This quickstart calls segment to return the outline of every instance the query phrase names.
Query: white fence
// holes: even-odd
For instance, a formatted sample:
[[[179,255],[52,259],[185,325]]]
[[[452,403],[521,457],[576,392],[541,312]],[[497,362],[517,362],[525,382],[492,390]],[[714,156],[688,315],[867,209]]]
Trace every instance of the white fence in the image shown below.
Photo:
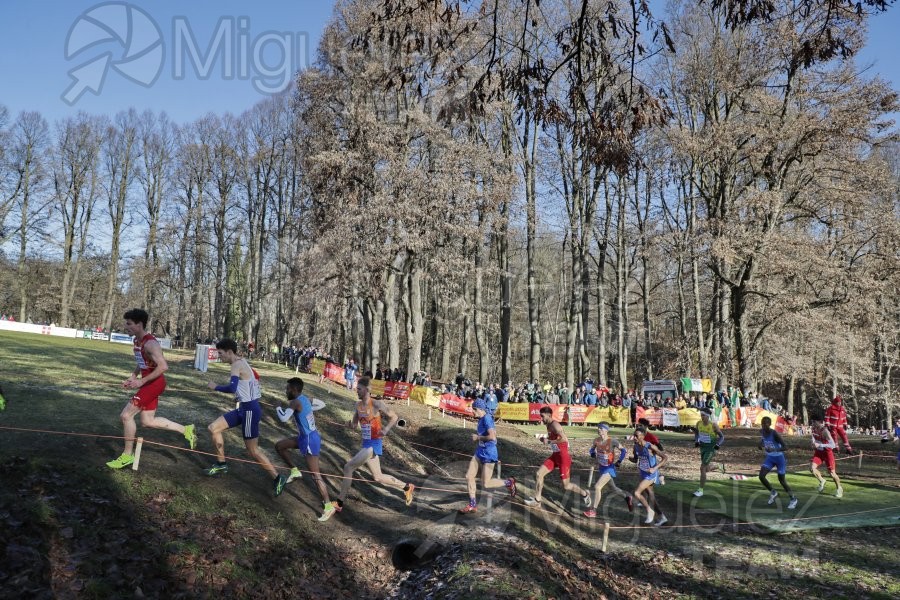
[[[133,344],[133,337],[127,334],[117,333],[107,334],[95,331],[59,327],[55,325],[39,325],[9,321],[0,321],[0,330],[72,338],[116,342],[114,343]],[[172,343],[169,338],[162,338],[157,340],[164,349],[171,349]]]

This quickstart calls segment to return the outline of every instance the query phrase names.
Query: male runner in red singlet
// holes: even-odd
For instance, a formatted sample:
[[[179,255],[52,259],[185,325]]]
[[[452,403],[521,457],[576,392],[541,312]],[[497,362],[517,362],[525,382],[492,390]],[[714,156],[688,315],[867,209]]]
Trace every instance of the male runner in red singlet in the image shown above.
[[[155,415],[159,398],[167,386],[164,374],[168,367],[160,345],[156,338],[146,330],[149,315],[144,309],[132,309],[125,313],[124,330],[134,336],[134,356],[136,360],[136,367],[131,375],[123,384],[123,388],[137,390],[129,402],[123,409],[120,416],[123,426],[125,441],[123,454],[116,459],[106,463],[110,468],[120,469],[134,463],[133,448],[136,432],[135,416],[140,413],[142,426],[175,431],[182,434],[188,442],[190,449],[195,448],[196,436],[193,425],[184,426]]]
[[[549,435],[541,437],[541,441],[551,447],[552,451],[551,455],[536,472],[536,478],[535,495],[531,498],[524,501],[528,506],[539,505],[542,500],[542,491],[545,476],[557,468],[559,469],[564,489],[579,494],[585,505],[590,506],[591,502],[590,494],[570,481],[571,457],[569,453],[567,437],[560,423],[553,419],[553,411],[549,406],[545,406],[540,409],[540,416],[543,423],[547,428]]]
[[[358,382],[356,388],[359,401],[356,404],[353,417],[347,426],[353,429],[359,426],[362,436],[362,449],[345,464],[339,498],[333,503],[338,512],[342,510],[352,484],[353,473],[364,464],[368,466],[376,482],[382,485],[403,489],[406,505],[411,506],[415,487],[412,483],[405,483],[390,475],[382,473],[380,463],[383,446],[383,439],[399,421],[399,416],[388,406],[381,401],[370,397],[369,387],[370,377],[361,377]],[[380,421],[383,414],[388,419],[388,423],[383,429]]]

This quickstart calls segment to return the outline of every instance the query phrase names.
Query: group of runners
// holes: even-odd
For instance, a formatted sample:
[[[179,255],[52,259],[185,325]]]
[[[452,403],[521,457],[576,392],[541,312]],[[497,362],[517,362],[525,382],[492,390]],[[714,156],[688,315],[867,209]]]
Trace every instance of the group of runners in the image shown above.
[[[326,521],[343,507],[351,487],[354,472],[363,465],[368,466],[377,483],[403,490],[406,506],[412,505],[415,486],[381,472],[380,463],[384,438],[398,423],[399,417],[390,407],[370,396],[367,377],[361,378],[356,387],[358,399],[353,416],[346,426],[361,431],[362,442],[360,451],[346,463],[339,498],[332,502],[320,472],[318,459],[321,447],[321,438],[316,425],[312,402],[302,393],[304,384],[300,377],[287,380],[285,392],[289,407],[278,407],[276,411],[281,422],[294,420],[298,435],[278,441],[274,447],[291,471],[287,477],[279,473],[259,445],[259,425],[262,414],[260,402],[262,396],[258,373],[238,354],[236,341],[225,338],[216,344],[220,360],[231,366],[229,383],[224,385],[208,384],[209,390],[233,395],[237,406],[208,425],[218,460],[203,472],[211,477],[229,472],[225,454],[223,433],[228,429],[240,426],[246,449],[251,458],[271,476],[275,496],[281,495],[287,483],[303,476],[291,458],[290,450],[296,450],[306,458],[307,465],[323,502],[323,512],[318,520]],[[120,414],[125,439],[123,454],[106,464],[111,468],[120,469],[133,464],[136,429],[135,417],[139,414],[142,426],[173,431],[184,436],[190,449],[196,448],[197,436],[194,425],[182,425],[156,415],[159,399],[166,387],[165,373],[168,367],[158,340],[147,331],[148,313],[142,309],[133,309],[124,314],[124,328],[134,339],[133,350],[137,367],[123,384],[123,388],[136,390]],[[388,423],[382,427],[382,416]]]
[[[376,483],[403,491],[406,506],[411,505],[416,486],[381,472],[380,460],[384,439],[398,423],[399,417],[387,404],[370,396],[369,377],[361,377],[356,385],[357,400],[353,416],[346,426],[361,432],[361,449],[345,464],[339,496],[332,502],[320,471],[321,437],[316,425],[313,402],[303,394],[304,381],[295,377],[286,382],[285,395],[289,406],[276,408],[281,422],[294,421],[298,435],[277,441],[275,449],[290,470],[289,476],[280,475],[258,444],[261,390],[258,373],[238,354],[235,340],[226,339],[216,343],[220,360],[231,365],[230,382],[224,385],[209,384],[209,390],[233,395],[237,406],[208,425],[218,460],[204,472],[211,476],[227,473],[223,434],[225,430],[240,426],[248,453],[271,477],[275,496],[280,495],[288,483],[303,476],[291,457],[294,449],[306,458],[306,465],[324,504],[320,521],[326,521],[344,507],[356,470],[367,465]],[[637,465],[639,482],[631,494],[616,486],[617,471],[628,453],[627,445],[610,435],[610,425],[602,422],[588,454],[596,461],[597,479],[592,492],[572,483],[569,441],[562,425],[554,419],[552,407],[541,407],[540,418],[548,432],[538,438],[551,448],[551,454],[535,473],[535,493],[524,502],[529,506],[541,506],[545,477],[557,469],[564,489],[580,498],[585,506],[584,517],[595,519],[604,487],[623,498],[631,512],[636,502],[646,510],[645,523],[661,526],[669,522],[655,498],[655,486],[665,482],[659,470],[669,461],[658,438],[649,431],[649,423],[642,419],[635,428],[629,460]],[[147,331],[148,313],[140,308],[125,312],[125,330],[133,336],[136,367],[122,387],[137,390],[121,413],[125,441],[123,454],[106,464],[116,470],[134,463],[135,417],[140,413],[142,426],[179,432],[193,450],[198,439],[193,425],[182,425],[155,415],[159,398],[166,386],[164,374],[168,367],[157,339]],[[517,479],[493,479],[494,467],[499,461],[496,426],[485,401],[477,400],[471,405],[478,423],[472,439],[477,445],[466,472],[468,503],[458,511],[463,515],[477,512],[477,478],[485,491],[505,487],[511,498],[517,495]],[[769,493],[769,506],[777,502],[778,493],[767,479],[770,472],[776,470],[779,483],[789,497],[788,510],[796,508],[798,501],[786,480],[786,446],[780,434],[773,429],[770,417],[762,418],[758,447],[766,453],[758,477]],[[819,469],[823,466],[836,486],[835,498],[844,496],[833,453],[838,445],[824,417],[813,416],[811,471],[818,481],[818,492],[825,490],[826,481]],[[701,418],[695,428],[695,444],[700,453],[700,484],[694,495],[701,498],[713,458],[725,440],[724,432],[711,419],[711,410],[701,408]],[[882,441],[900,440],[900,418],[891,437]],[[845,449],[850,446],[844,436]]]

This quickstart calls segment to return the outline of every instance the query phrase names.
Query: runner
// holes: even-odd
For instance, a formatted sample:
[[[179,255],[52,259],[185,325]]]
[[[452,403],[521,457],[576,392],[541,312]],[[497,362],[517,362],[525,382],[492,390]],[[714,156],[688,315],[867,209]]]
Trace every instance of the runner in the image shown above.
[[[835,442],[839,441],[843,444],[844,449],[847,454],[852,454],[853,450],[851,446],[845,430],[847,423],[847,416],[846,411],[843,406],[842,397],[838,395],[833,398],[832,403],[825,412],[825,424],[829,430]]]
[[[196,437],[193,424],[185,426],[155,415],[160,395],[164,392],[166,385],[165,373],[168,367],[158,340],[146,330],[149,316],[144,309],[132,309],[124,314],[124,330],[134,337],[133,351],[136,362],[136,367],[129,378],[123,383],[123,388],[138,390],[120,413],[125,440],[123,454],[116,459],[106,463],[111,469],[120,469],[134,463],[133,449],[136,432],[135,415],[141,413],[141,424],[146,427],[169,430],[181,433],[187,441],[190,449],[195,449]]]
[[[843,494],[841,483],[836,471],[836,463],[833,451],[837,446],[831,434],[824,425],[824,421],[821,416],[817,415],[812,418],[812,445],[815,451],[810,463],[810,470],[818,481],[818,492],[823,492],[826,482],[820,473],[818,466],[824,464],[836,486],[835,498],[842,498]]]
[[[262,412],[259,402],[261,390],[257,375],[246,360],[237,354],[237,344],[233,339],[224,338],[216,344],[220,360],[231,365],[231,376],[229,385],[218,386],[213,383],[208,384],[209,389],[219,392],[233,394],[238,404],[237,408],[224,414],[208,426],[212,436],[217,455],[217,463],[205,470],[205,474],[213,476],[229,472],[225,459],[223,431],[240,425],[247,453],[272,477],[273,488],[276,496],[281,495],[287,479],[278,473],[266,455],[259,447],[259,424]]]
[[[645,441],[649,442],[656,446],[659,450],[664,451],[663,445],[656,435],[650,431],[650,421],[646,418],[642,418],[638,419],[638,425],[643,425],[645,429],[645,433],[644,437]],[[658,481],[659,485],[666,485],[665,477],[660,471]]]
[[[312,405],[309,399],[302,394],[304,383],[302,379],[295,377],[286,382],[286,396],[290,404],[288,410],[278,406],[277,413],[281,422],[289,422],[293,416],[298,432],[298,436],[282,439],[274,446],[284,462],[292,469],[286,483],[302,477],[302,473],[291,460],[290,451],[296,449],[305,457],[307,465],[323,501],[323,513],[318,520],[325,523],[336,511],[319,470],[319,456],[321,445],[321,438],[316,426]]]
[[[362,449],[346,463],[343,474],[344,476],[339,497],[334,503],[338,513],[342,510],[352,484],[353,473],[365,463],[369,468],[376,483],[404,490],[405,503],[408,507],[412,504],[415,487],[412,483],[405,483],[390,475],[382,473],[380,463],[383,447],[383,440],[397,424],[399,417],[391,408],[379,400],[371,398],[369,388],[370,378],[365,376],[359,379],[356,386],[358,399],[352,420],[347,424],[350,429],[360,428],[362,436]],[[388,419],[388,423],[382,430],[381,421],[382,415]]]
[[[477,433],[472,435],[472,440],[478,443],[476,451],[470,462],[466,475],[467,487],[469,498],[468,504],[459,510],[460,515],[477,512],[476,487],[476,476],[481,472],[482,490],[505,487],[509,490],[510,497],[514,498],[517,492],[515,478],[510,478],[503,480],[492,478],[494,466],[499,460],[497,448],[496,433],[493,417],[488,411],[487,403],[482,399],[477,399],[472,404],[473,413],[479,420],[476,428]]]
[[[602,490],[608,483],[611,487],[613,492],[623,496],[630,511],[633,511],[633,501],[631,496],[626,492],[618,488],[614,480],[617,475],[616,468],[620,467],[627,452],[626,448],[616,439],[609,436],[610,425],[602,421],[598,426],[598,436],[594,441],[590,451],[590,456],[597,459],[597,481],[594,486],[593,505],[582,514],[589,518],[596,518],[596,510],[600,503]],[[615,452],[618,448],[619,457],[615,460]]]
[[[895,441],[900,440],[900,418],[898,418],[895,423],[895,425],[892,434],[887,434],[881,438],[881,443],[887,443]],[[900,472],[900,450],[896,456],[897,468]]]
[[[696,425],[695,442],[695,447],[699,448],[701,461],[700,470],[700,487],[692,494],[696,497],[702,497],[704,493],[703,489],[706,483],[708,470],[715,454],[725,440],[725,436],[717,424],[711,421],[711,409],[704,407],[700,409],[701,419]],[[715,435],[715,441],[712,440]]]
[[[653,485],[659,480],[659,470],[668,460],[667,456],[657,445],[653,444],[646,439],[647,432],[645,425],[640,425],[635,428],[633,454],[630,460],[637,463],[640,475],[640,482],[632,495],[648,510],[645,524],[664,525],[668,520],[657,504]],[[658,520],[654,522],[656,514],[660,515]],[[646,490],[646,498],[644,494]]]
[[[568,439],[560,423],[552,418],[553,411],[549,406],[545,406],[540,409],[540,417],[548,432],[547,436],[541,436],[542,443],[548,444],[552,450],[552,454],[536,472],[536,478],[535,495],[524,502],[530,506],[539,505],[542,500],[542,493],[545,476],[557,468],[560,472],[560,478],[566,491],[574,492],[580,495],[585,505],[590,506],[591,502],[590,494],[570,481],[571,459],[568,448]]]
[[[766,452],[766,458],[761,467],[759,474],[759,478],[762,483],[771,493],[767,503],[771,505],[775,503],[778,494],[767,480],[768,473],[773,469],[777,469],[778,479],[781,485],[789,495],[790,499],[787,509],[792,510],[797,506],[798,500],[787,483],[785,478],[786,470],[785,445],[780,434],[771,428],[771,418],[767,416],[761,420],[761,440],[758,447]]]

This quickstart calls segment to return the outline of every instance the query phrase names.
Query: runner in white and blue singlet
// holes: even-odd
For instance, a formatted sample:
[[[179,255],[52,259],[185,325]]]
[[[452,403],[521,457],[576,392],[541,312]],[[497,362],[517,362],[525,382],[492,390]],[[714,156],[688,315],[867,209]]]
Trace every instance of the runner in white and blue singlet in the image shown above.
[[[229,428],[241,426],[246,449],[250,455],[273,479],[273,486],[276,496],[280,495],[286,482],[286,478],[278,473],[265,454],[258,446],[259,426],[262,411],[259,402],[261,391],[257,373],[250,367],[246,360],[238,355],[236,341],[226,338],[215,344],[221,361],[231,365],[231,376],[229,385],[218,386],[213,383],[208,384],[209,389],[219,392],[233,394],[238,404],[237,408],[224,414],[208,426],[211,433],[217,453],[217,463],[205,470],[206,474],[212,476],[228,472],[228,467],[225,460],[223,432]]]
[[[771,505],[775,503],[778,494],[767,480],[768,473],[773,469],[777,469],[778,479],[781,485],[789,495],[790,499],[788,506],[789,511],[797,507],[798,500],[787,483],[785,476],[786,472],[786,460],[784,452],[786,446],[780,434],[771,427],[771,417],[764,417],[761,421],[761,440],[758,447],[766,452],[766,456],[759,473],[759,479],[771,494],[767,503]]]
[[[900,440],[900,418],[898,418],[895,423],[892,433],[884,436],[881,440],[882,443],[888,443]],[[897,467],[900,471],[900,450],[896,457]]]
[[[668,520],[661,510],[657,503],[653,486],[657,483],[659,476],[659,470],[667,461],[667,455],[655,445],[645,440],[646,426],[640,425],[634,430],[634,443],[632,461],[637,463],[641,480],[632,495],[647,509],[647,517],[644,524],[664,525]],[[659,519],[654,523],[655,514],[659,514]]]
[[[323,522],[329,519],[335,511],[319,469],[319,457],[321,446],[321,438],[316,426],[312,405],[309,399],[302,394],[304,383],[302,379],[296,377],[287,380],[285,394],[291,405],[286,409],[278,406],[277,413],[281,422],[288,422],[293,418],[298,430],[298,436],[283,439],[276,443],[276,450],[283,460],[292,469],[286,483],[302,477],[302,473],[291,460],[291,450],[297,450],[305,457],[309,471],[312,475],[323,501],[323,514],[318,520]]]

